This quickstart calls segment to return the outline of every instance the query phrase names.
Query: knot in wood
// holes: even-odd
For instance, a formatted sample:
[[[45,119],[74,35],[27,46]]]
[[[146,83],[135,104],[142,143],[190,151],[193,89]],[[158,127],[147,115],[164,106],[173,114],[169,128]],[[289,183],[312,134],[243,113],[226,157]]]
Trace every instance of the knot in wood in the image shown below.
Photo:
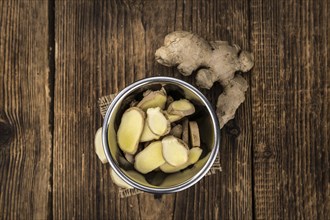
[[[6,145],[10,142],[13,135],[13,131],[12,126],[8,123],[9,122],[3,119],[0,119],[0,146],[2,146]]]
[[[229,135],[234,137],[235,138],[239,136],[240,134],[240,129],[238,125],[236,124],[234,120],[229,121],[225,126],[226,126],[226,131]]]
[[[267,159],[271,158],[273,154],[272,150],[268,147],[266,147],[263,153],[263,157]]]

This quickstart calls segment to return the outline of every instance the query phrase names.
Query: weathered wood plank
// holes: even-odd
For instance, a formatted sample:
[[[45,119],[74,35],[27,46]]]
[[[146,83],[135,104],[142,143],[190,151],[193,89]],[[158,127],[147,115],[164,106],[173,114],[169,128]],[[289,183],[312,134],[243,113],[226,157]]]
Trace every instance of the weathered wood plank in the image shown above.
[[[50,182],[51,147],[52,143],[51,126],[50,92],[49,79],[50,74],[48,66],[49,62],[48,55],[48,1],[0,1],[0,129],[0,219],[45,219],[50,216],[49,205],[51,187]]]
[[[54,180],[53,199],[50,190],[51,141],[52,113],[49,92],[53,85],[48,65],[48,1],[0,1],[0,64],[1,69],[0,80],[1,90],[0,97],[0,219],[88,218],[146,219],[158,217],[164,219],[252,218],[252,201],[257,219],[272,218],[298,218],[325,219],[330,215],[329,168],[329,76],[329,3],[325,1],[250,1],[250,9],[247,1],[126,1],[56,1],[56,55],[54,143]],[[194,77],[183,77],[175,70],[158,65],[154,60],[154,51],[161,45],[165,35],[172,30],[191,30],[210,40],[221,39],[237,43],[245,49],[249,48],[249,24],[252,32],[250,42],[256,58],[256,65],[252,74],[252,89],[243,106],[239,109],[236,122],[229,125],[223,130],[221,153],[223,173],[204,179],[194,187],[183,192],[159,198],[146,194],[120,200],[109,176],[109,167],[101,165],[93,153],[93,134],[102,123],[97,108],[97,100],[100,96],[119,91],[128,84],[145,76],[164,75],[177,77],[194,84]],[[209,92],[203,90],[214,105],[221,88],[217,85]],[[254,202],[251,193],[251,146],[253,147]],[[235,138],[237,123],[241,131],[240,137]]]
[[[329,1],[265,1],[251,0],[251,29],[252,33],[251,44],[256,56],[256,63],[252,76],[252,86],[253,140],[255,211],[256,219],[328,219],[330,215],[329,160],[329,126],[330,120],[329,105],[330,101],[329,92],[329,22]]]
[[[129,84],[147,75],[146,66],[154,62],[147,57],[146,39],[141,12],[141,6],[139,2],[117,1],[58,1],[56,5],[56,57],[55,118],[54,171],[54,192],[53,207],[54,219],[65,218],[88,218],[135,219],[144,218],[152,213],[157,216],[157,212],[162,212],[160,207],[166,207],[167,198],[156,204],[150,204],[156,199],[151,195],[134,196],[124,199],[119,199],[117,188],[112,182],[109,175],[109,165],[102,165],[95,154],[93,145],[94,133],[101,124],[101,117],[97,108],[97,100],[101,96],[117,92]]]

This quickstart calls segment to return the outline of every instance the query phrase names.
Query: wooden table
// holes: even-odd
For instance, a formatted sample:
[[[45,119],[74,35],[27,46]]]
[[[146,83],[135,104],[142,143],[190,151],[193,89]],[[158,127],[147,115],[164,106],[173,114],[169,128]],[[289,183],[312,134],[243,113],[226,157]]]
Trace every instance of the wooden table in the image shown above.
[[[329,149],[330,109],[329,79],[330,71],[330,2],[326,0],[301,1],[221,0],[151,0],[147,1],[51,0],[0,0],[0,200],[0,219],[209,219],[329,219],[330,213]],[[252,71],[244,75],[250,84],[245,103],[239,109],[235,120],[222,130],[221,151],[222,172],[204,179],[189,189],[176,194],[159,196],[143,194],[121,200],[109,176],[109,165],[102,165],[94,153],[93,144],[95,131],[103,124],[97,105],[98,97],[117,92],[136,80],[151,76],[173,76],[194,84],[194,77],[182,77],[175,68],[163,67],[155,62],[154,51],[162,45],[165,34],[175,30],[188,30],[199,34],[209,40],[227,40],[253,52],[255,56],[255,65]],[[221,90],[220,85],[215,85],[210,91],[202,90],[214,105]]]

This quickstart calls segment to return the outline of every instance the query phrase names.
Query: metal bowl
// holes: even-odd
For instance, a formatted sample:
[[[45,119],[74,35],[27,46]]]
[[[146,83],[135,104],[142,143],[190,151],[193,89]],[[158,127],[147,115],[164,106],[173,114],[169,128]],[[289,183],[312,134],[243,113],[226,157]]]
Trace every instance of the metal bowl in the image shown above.
[[[220,129],[216,115],[211,105],[204,95],[197,89],[188,83],[178,79],[169,77],[151,77],[136,82],[123,89],[114,99],[108,109],[103,123],[102,140],[103,145],[106,156],[111,166],[121,179],[134,188],[151,193],[174,193],[186,189],[196,183],[206,174],[213,164],[219,151],[220,139]],[[146,175],[143,175],[136,171],[132,165],[126,160],[118,146],[116,136],[116,132],[118,128],[122,114],[128,108],[131,101],[142,99],[142,93],[148,89],[155,90],[159,89],[163,86],[166,89],[167,93],[176,98],[187,98],[195,105],[196,111],[191,119],[197,121],[200,128],[200,132],[203,154],[198,162],[182,171],[171,174],[165,174],[161,172],[153,172]]]

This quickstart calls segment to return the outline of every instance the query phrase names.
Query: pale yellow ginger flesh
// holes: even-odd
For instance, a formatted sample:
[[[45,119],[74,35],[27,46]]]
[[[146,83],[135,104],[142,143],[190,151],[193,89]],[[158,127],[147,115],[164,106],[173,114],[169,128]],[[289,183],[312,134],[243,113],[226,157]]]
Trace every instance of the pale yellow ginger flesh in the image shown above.
[[[164,114],[168,120],[172,123],[177,121],[183,118],[183,116],[179,115],[170,114],[166,111],[165,113],[164,111]]]
[[[189,124],[190,141],[192,147],[200,147],[200,134],[198,125],[196,121],[190,121]]]
[[[102,143],[102,127],[98,129],[95,135],[94,143],[95,145],[95,151],[98,157],[102,163],[107,163],[108,161],[104,152],[103,146]]]
[[[126,153],[133,154],[137,151],[140,138],[144,127],[145,121],[145,113],[140,109],[136,107],[131,107],[125,111],[121,119],[121,122],[118,129],[117,135],[117,139],[120,149]]]
[[[187,144],[189,144],[189,121],[188,119],[184,119],[182,123],[182,140]]]
[[[181,140],[171,135],[167,136],[162,139],[162,150],[163,156],[166,162],[171,165],[174,166],[179,166],[185,164],[188,160],[188,155],[189,149],[185,143]]]
[[[134,165],[135,169],[141,173],[145,174],[150,172],[154,170],[160,166],[165,163],[165,161],[162,152],[162,142],[160,141],[155,141],[150,144],[144,149],[136,155]]]
[[[210,89],[216,81],[220,83],[225,91],[219,96],[217,106],[217,114],[221,128],[232,118],[233,118],[237,109],[245,99],[245,93],[248,87],[247,81],[235,72],[248,72],[254,66],[254,59],[253,54],[240,49],[240,47],[234,44],[232,45],[225,41],[207,41],[196,34],[184,31],[176,31],[166,35],[164,42],[164,46],[160,47],[155,53],[156,61],[161,64],[169,67],[176,66],[180,73],[185,76],[189,76],[196,71],[196,84],[202,88]]]
[[[196,163],[199,159],[202,153],[202,149],[197,147],[190,149],[188,155],[188,161],[182,165],[180,166],[173,166],[167,163],[164,163],[164,164],[160,166],[160,170],[166,173],[172,173],[177,172],[186,168],[191,165]]]
[[[179,166],[173,166],[168,163],[166,163],[160,166],[160,170],[165,173],[174,173],[184,169],[189,166],[187,162]]]
[[[127,188],[125,189],[133,188],[133,187],[129,185],[120,178],[111,167],[110,170],[110,175],[113,182],[118,186],[122,188]]]
[[[150,129],[147,121],[149,120],[147,119],[146,118],[144,127],[140,140],[140,142],[145,142],[154,140],[158,140],[160,137],[160,136],[153,133]]]
[[[162,136],[168,134],[170,130],[170,123],[161,111],[160,107],[155,107],[157,108],[149,108],[147,111],[147,122],[150,129],[153,133],[159,136]]]
[[[203,150],[201,148],[197,147],[190,149],[189,154],[188,162],[191,166],[191,164],[195,164],[199,159],[201,155]]]
[[[179,99],[181,100],[174,101],[168,106],[167,111],[170,114],[184,116],[182,117],[187,116],[192,114],[195,112],[195,108],[194,106],[189,100],[185,99]]]
[[[148,92],[144,94],[145,96],[137,105],[137,107],[141,108],[142,110],[147,111],[148,108],[154,108],[158,107],[164,110],[167,99],[166,92],[165,94],[164,90],[155,91],[151,91],[147,90]]]

